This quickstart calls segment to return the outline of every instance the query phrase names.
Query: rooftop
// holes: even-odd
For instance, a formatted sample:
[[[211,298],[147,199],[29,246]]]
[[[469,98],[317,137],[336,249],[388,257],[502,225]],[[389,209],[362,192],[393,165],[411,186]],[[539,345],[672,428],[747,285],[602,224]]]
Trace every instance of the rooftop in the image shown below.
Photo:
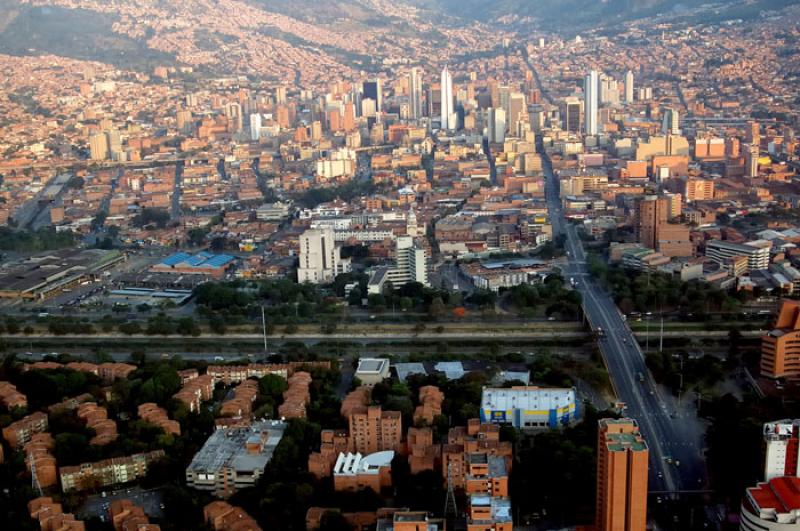
[[[523,387],[501,388],[491,388],[487,387],[482,390],[481,409],[498,410],[522,409],[529,410],[548,410],[566,407],[576,402],[575,390],[571,388],[542,388],[530,386]]]
[[[270,460],[286,428],[286,424],[280,421],[270,420],[255,422],[250,426],[240,428],[218,429],[209,437],[202,448],[193,458],[188,469],[199,473],[214,472],[224,468],[230,468],[242,472],[251,472],[255,470],[262,470]],[[262,435],[266,435],[266,440],[258,453],[248,453],[246,444],[260,441]]]

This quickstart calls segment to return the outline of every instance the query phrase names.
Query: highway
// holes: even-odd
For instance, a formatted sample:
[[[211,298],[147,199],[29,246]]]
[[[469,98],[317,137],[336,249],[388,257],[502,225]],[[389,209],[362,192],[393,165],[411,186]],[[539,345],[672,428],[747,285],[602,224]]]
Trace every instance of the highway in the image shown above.
[[[597,339],[617,395],[627,406],[625,415],[636,420],[650,450],[650,469],[649,486],[651,491],[697,490],[704,487],[706,479],[705,461],[702,454],[704,427],[689,403],[692,397],[688,397],[682,405],[667,391],[656,385],[646,366],[643,352],[609,294],[589,275],[584,250],[574,225],[567,222],[561,209],[558,183],[547,156],[542,156],[546,179],[546,196],[554,235],[566,234],[567,263],[562,268],[566,279],[573,278],[577,283],[576,288],[582,295],[584,312],[593,330],[600,328],[605,332]]]

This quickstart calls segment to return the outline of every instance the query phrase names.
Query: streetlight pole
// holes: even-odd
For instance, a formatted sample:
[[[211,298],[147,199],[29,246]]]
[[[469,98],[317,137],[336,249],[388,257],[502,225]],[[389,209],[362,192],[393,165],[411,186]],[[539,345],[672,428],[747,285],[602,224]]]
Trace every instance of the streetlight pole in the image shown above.
[[[264,352],[265,358],[268,354],[268,346],[266,328],[266,323],[264,306],[262,304],[261,308],[262,324],[263,339],[264,347]]]

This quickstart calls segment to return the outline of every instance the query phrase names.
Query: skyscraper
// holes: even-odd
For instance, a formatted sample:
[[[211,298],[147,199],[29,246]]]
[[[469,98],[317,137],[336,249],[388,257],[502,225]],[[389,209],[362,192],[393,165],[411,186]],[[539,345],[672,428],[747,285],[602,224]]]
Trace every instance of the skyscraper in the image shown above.
[[[677,110],[678,109],[670,108],[665,109],[662,124],[662,133],[666,135],[668,134],[675,135],[680,135],[679,124],[679,114]]]
[[[90,136],[89,140],[90,148],[90,155],[92,160],[104,160],[108,158],[109,154],[108,141],[106,135],[103,133],[97,133]]]
[[[624,94],[626,103],[632,103],[634,99],[634,76],[632,71],[628,70],[625,75],[624,82]]]
[[[454,110],[452,77],[446,65],[441,74],[441,130],[451,130],[455,129],[456,123],[456,119]]]
[[[411,120],[419,120],[422,116],[422,82],[419,69],[415,67],[410,70],[409,77],[409,116]]]
[[[380,114],[382,107],[382,96],[381,79],[376,79],[373,81],[368,81],[363,83],[363,99],[372,99],[375,103],[375,107],[376,113]]]
[[[261,114],[257,113],[250,114],[250,133],[252,141],[258,141],[260,137],[260,132],[262,125],[262,119]]]
[[[574,97],[568,97],[563,101],[561,108],[562,128],[566,131],[577,133],[580,131],[580,118],[581,104],[580,99]]]
[[[592,70],[585,78],[584,83],[584,131],[587,136],[598,135],[598,85],[599,81],[597,71]]]
[[[748,145],[745,151],[745,176],[751,178],[758,177],[758,169],[759,147],[757,144]]]
[[[598,437],[596,531],[644,531],[646,527],[648,481],[648,447],[641,435],[636,421],[632,419],[613,419],[607,418],[599,420]]]
[[[506,112],[501,108],[490,108],[488,111],[488,119],[487,136],[490,143],[503,143],[505,139],[506,125]]]

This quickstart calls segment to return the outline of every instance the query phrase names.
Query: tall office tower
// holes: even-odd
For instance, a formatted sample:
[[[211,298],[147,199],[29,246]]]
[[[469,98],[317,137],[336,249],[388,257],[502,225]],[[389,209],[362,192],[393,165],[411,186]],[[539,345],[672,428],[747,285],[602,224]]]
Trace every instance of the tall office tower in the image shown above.
[[[311,136],[312,140],[320,140],[322,137],[322,123],[318,120],[314,120],[311,125]]]
[[[92,160],[103,160],[107,159],[109,154],[107,136],[103,133],[97,133],[90,136],[89,140],[90,148],[90,156]]]
[[[258,141],[260,138],[260,133],[262,126],[262,118],[261,114],[257,113],[250,114],[250,136],[252,141]]]
[[[105,132],[107,138],[107,142],[109,153],[112,157],[118,156],[122,149],[122,141],[120,131],[117,129],[110,129]]]
[[[416,67],[411,69],[408,82],[409,88],[409,115],[410,119],[415,121],[420,119],[423,115],[422,110],[422,82],[420,70]]]
[[[658,235],[659,227],[666,224],[670,213],[671,207],[669,199],[664,197],[651,196],[647,196],[638,201],[636,206],[635,219],[635,226],[637,238],[640,243],[646,247],[655,250],[658,244]]]
[[[745,137],[745,143],[750,144],[760,144],[760,128],[758,122],[754,121],[750,121],[747,125]]]
[[[628,70],[625,75],[624,82],[624,94],[626,103],[632,103],[634,100],[634,75],[632,71]]]
[[[619,92],[616,80],[602,73],[600,76],[600,91],[599,89],[600,101],[603,104],[615,104],[619,102]]]
[[[800,302],[791,300],[784,300],[782,305],[773,330],[762,337],[760,368],[761,375],[770,378],[784,378],[795,381],[800,380]]]
[[[241,105],[235,102],[226,104],[225,109],[225,115],[228,119],[228,131],[234,133],[241,131],[243,127],[243,121]]]
[[[598,75],[597,71],[591,70],[584,80],[584,131],[587,136],[598,135]]]
[[[192,112],[187,109],[182,109],[177,112],[177,127],[179,131],[185,134],[191,134],[193,127],[193,121]]]
[[[580,130],[580,124],[581,102],[578,98],[572,97],[567,97],[561,105],[562,123],[563,130],[578,133]]]
[[[456,123],[454,108],[453,96],[452,77],[446,65],[441,74],[441,130],[450,130],[455,129]]]
[[[487,137],[490,143],[503,143],[505,139],[506,125],[506,116],[505,111],[501,108],[490,108],[488,111],[488,116]]]
[[[667,135],[680,135],[679,122],[679,113],[677,109],[673,108],[665,108],[662,123],[662,134]]]
[[[330,227],[322,229],[308,229],[300,236],[298,283],[309,282],[314,284],[332,281],[338,273],[343,272],[340,263],[340,248],[335,245],[334,232]]]
[[[507,130],[512,131],[512,132],[517,130],[520,122],[528,122],[525,94],[518,92],[512,92],[509,96],[507,115]]]
[[[367,98],[372,99],[375,103],[375,109],[377,114],[380,114],[382,110],[382,90],[381,81],[379,78],[372,81],[367,81],[362,84],[363,99]]]
[[[800,458],[800,420],[785,419],[773,422],[764,423],[763,432],[765,448],[764,482],[777,477],[790,476],[798,477],[798,462]]]
[[[648,481],[648,447],[641,435],[636,421],[632,419],[606,419],[599,420],[598,435],[597,489],[596,519],[595,531],[646,531],[646,522]]]
[[[758,169],[759,147],[757,144],[752,144],[747,147],[745,153],[745,177],[754,178],[758,176]]]
[[[287,88],[284,86],[279,86],[275,88],[275,101],[277,105],[285,104],[287,100]]]
[[[355,129],[356,126],[355,121],[355,105],[351,102],[347,102],[349,103],[345,103],[343,111],[343,120],[342,124],[344,130],[349,132]]]

